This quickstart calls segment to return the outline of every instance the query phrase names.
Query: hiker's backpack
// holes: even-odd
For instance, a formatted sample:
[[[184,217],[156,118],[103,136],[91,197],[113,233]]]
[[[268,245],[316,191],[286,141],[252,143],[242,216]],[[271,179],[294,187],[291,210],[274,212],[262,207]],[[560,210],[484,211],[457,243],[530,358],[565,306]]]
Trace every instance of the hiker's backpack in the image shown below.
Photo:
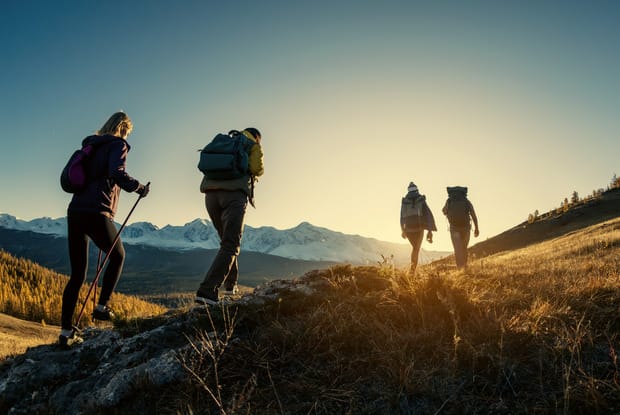
[[[416,231],[422,229],[424,224],[424,197],[418,197],[414,199],[403,196],[401,206],[401,223],[403,223],[406,230]]]
[[[467,187],[456,186],[452,187],[447,187],[448,196],[447,207],[447,217],[451,226],[458,227],[465,227],[470,226],[470,205],[467,196]]]
[[[227,180],[239,178],[248,174],[249,170],[249,160],[248,151],[253,143],[243,135],[238,133],[233,135],[219,134],[201,150],[198,168],[208,179],[219,180]]]
[[[60,179],[60,183],[63,190],[68,193],[79,193],[85,189],[88,182],[88,164],[96,148],[96,146],[92,144],[87,144],[73,153],[66,164],[61,173]]]

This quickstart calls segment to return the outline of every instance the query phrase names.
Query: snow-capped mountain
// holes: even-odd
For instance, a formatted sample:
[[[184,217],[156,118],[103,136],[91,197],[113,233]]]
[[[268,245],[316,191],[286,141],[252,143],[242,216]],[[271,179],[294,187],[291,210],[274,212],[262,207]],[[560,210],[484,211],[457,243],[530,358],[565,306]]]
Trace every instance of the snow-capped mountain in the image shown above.
[[[48,217],[39,218],[28,221],[24,221],[16,218],[16,217],[6,214],[0,214],[0,227],[17,230],[30,231],[38,233],[60,235],[66,236],[67,231],[66,218],[53,219]]]
[[[396,263],[405,263],[409,261],[410,249],[409,245],[381,241],[356,235],[350,235],[315,226],[306,221],[293,228],[281,230],[271,227],[252,228],[246,224],[242,244],[242,250],[264,253],[294,259],[343,262],[358,264],[375,263],[380,260],[382,255],[388,256],[393,255]],[[175,250],[202,249],[218,249],[220,240],[210,221],[202,219],[197,219],[182,226],[169,225],[160,228],[148,222],[138,222],[127,226],[123,232],[122,237],[124,244],[146,245]],[[0,227],[17,230],[62,236],[66,236],[66,218],[40,218],[29,221],[24,221],[7,214],[0,214]]]

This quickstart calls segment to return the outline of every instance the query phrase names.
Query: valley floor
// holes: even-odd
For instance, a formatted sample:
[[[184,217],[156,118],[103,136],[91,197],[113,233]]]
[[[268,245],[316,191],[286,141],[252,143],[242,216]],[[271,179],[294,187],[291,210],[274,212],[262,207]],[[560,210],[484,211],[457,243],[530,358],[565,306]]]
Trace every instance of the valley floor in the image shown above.
[[[22,320],[0,313],[0,361],[12,356],[24,353],[27,348],[44,344],[49,344],[56,341],[59,331],[59,327],[26,321]]]

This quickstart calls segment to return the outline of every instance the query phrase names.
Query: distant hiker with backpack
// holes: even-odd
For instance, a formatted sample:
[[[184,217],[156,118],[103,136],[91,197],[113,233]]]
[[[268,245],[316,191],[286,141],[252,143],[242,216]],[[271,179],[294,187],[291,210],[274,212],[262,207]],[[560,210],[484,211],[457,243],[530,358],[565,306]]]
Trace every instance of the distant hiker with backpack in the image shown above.
[[[415,275],[420,250],[424,236],[424,230],[427,230],[427,234],[426,239],[428,243],[433,243],[433,231],[437,230],[434,218],[432,213],[426,202],[425,196],[420,194],[416,185],[411,181],[408,186],[408,193],[402,198],[401,205],[401,212],[400,216],[401,236],[408,239],[412,246],[410,270],[410,275]]]
[[[233,130],[226,134],[219,134],[202,150],[198,167],[204,175],[199,190],[205,194],[205,203],[208,214],[220,238],[220,247],[213,261],[196,293],[195,303],[202,306],[214,305],[218,303],[220,285],[224,285],[223,295],[232,295],[237,293],[238,269],[237,259],[239,255],[244,223],[244,218],[248,202],[254,207],[254,184],[255,178],[262,175],[264,171],[260,132],[255,128],[247,128],[242,131]]]
[[[91,317],[98,320],[110,320],[115,316],[107,305],[122,271],[125,255],[123,244],[117,237],[117,230],[113,221],[117,208],[121,189],[130,192],[136,192],[141,199],[148,194],[149,188],[130,176],[126,171],[126,160],[130,147],[126,140],[132,129],[132,121],[123,111],[113,114],[96,134],[86,137],[82,143],[82,149],[87,149],[88,157],[83,162],[84,179],[83,187],[74,193],[67,212],[68,234],[68,247],[71,266],[71,276],[63,292],[61,321],[60,346],[69,347],[82,341],[72,326],[72,320],[80,289],[86,278],[89,240],[92,240],[97,247],[109,255],[109,262],[103,275],[102,288],[97,305]]]
[[[471,230],[471,223],[473,220],[474,226],[474,237],[478,237],[479,233],[478,220],[473,206],[467,197],[467,187],[456,186],[452,187],[447,187],[448,197],[442,211],[449,221],[451,238],[454,249],[456,264],[458,268],[466,267],[468,259],[467,248],[469,243]]]

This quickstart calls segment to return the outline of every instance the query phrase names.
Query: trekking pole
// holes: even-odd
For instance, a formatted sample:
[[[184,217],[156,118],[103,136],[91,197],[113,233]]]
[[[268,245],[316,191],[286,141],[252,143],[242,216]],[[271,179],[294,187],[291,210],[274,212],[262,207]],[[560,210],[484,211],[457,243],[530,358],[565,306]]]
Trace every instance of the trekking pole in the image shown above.
[[[97,263],[96,272],[95,276],[96,275],[100,272],[100,270],[102,267],[102,261],[101,263],[102,256],[102,252],[103,252],[100,248],[99,250]],[[93,310],[96,306],[97,286],[94,287],[93,300]]]
[[[97,283],[103,269],[104,265],[107,261],[113,249],[120,238],[120,235],[126,224],[139,202],[142,198],[142,196],[139,196],[117,233],[108,252],[106,254],[102,262],[90,287],[79,314],[73,329],[77,331],[80,331],[78,326],[84,311],[87,302],[90,295]],[[150,186],[150,182],[148,182],[146,187]]]

